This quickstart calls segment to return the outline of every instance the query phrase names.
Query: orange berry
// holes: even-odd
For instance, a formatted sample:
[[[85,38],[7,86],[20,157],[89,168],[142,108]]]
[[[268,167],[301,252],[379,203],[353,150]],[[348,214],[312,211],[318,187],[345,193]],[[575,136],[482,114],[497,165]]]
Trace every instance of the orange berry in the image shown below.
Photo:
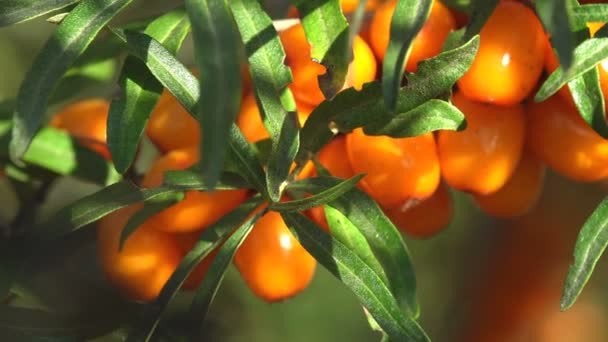
[[[176,149],[187,148],[200,145],[200,127],[198,121],[192,117],[172,95],[165,91],[151,115],[148,123],[146,127],[146,134],[150,139],[161,151],[166,152]]]
[[[127,297],[134,300],[147,302],[155,299],[180,262],[181,252],[171,235],[155,229],[149,221],[145,223],[129,236],[124,245],[122,251],[119,251],[119,243],[121,232],[129,219],[142,205],[134,205],[115,212],[101,219],[98,224],[97,237],[98,251],[104,272],[111,283],[120,288]]]
[[[499,218],[510,218],[520,216],[531,210],[536,204],[542,192],[545,170],[545,166],[541,161],[531,154],[524,151],[516,169],[511,177],[504,186],[494,193],[487,195],[474,195],[475,201],[481,210],[490,215]]]
[[[104,99],[87,99],[70,104],[54,115],[50,122],[50,126],[59,129],[64,130],[77,139],[80,144],[98,153],[107,159],[111,159],[110,153],[106,144],[106,136],[107,122],[109,107],[109,102]]]
[[[450,32],[456,28],[456,22],[453,15],[448,8],[439,1],[433,1],[433,3],[429,17],[416,37],[413,42],[408,60],[405,69],[408,71],[413,72],[417,70],[417,66],[420,61],[430,58],[440,53],[443,44]],[[370,30],[370,43],[374,52],[379,59],[383,60],[388,46],[390,33],[390,26],[397,2],[396,0],[387,1],[377,9],[371,23]]]
[[[533,10],[523,4],[512,1],[499,2],[495,10],[480,32],[480,46],[474,61],[470,68],[458,82],[458,86],[465,96],[473,100],[504,105],[512,105],[520,102],[530,94],[536,85],[542,72],[545,50],[546,38],[542,25]]]
[[[293,82],[290,87],[296,100],[299,102],[315,106],[325,99],[319,87],[318,80],[318,76],[324,74],[326,71],[325,67],[318,63],[312,61],[311,56],[311,48],[306,38],[303,27],[300,23],[278,33],[286,53],[285,64],[291,68],[293,78]],[[346,88],[352,86],[359,90],[364,83],[372,81],[375,77],[376,71],[376,62],[371,50],[365,41],[359,37],[356,37],[353,42],[353,59],[350,65],[349,75],[345,83]]]
[[[542,103],[529,103],[527,107],[527,123],[528,127],[527,142],[532,151],[550,167],[562,175],[577,181],[592,182],[608,177],[608,141],[597,134],[580,116],[574,107],[568,104],[560,96],[553,96]]]
[[[467,121],[467,128],[461,132],[451,131],[440,131],[438,137],[438,152],[443,176],[448,184],[455,189],[486,195],[497,191],[506,183],[513,173],[521,156],[525,135],[525,120],[523,107],[519,105],[505,107],[475,102],[467,99],[459,92],[455,92],[452,98],[453,104],[463,112]]]
[[[358,183],[370,196],[384,206],[392,206],[400,204],[409,199],[424,199],[431,196],[435,192],[440,180],[440,169],[434,137],[429,133],[415,137],[403,138],[393,138],[385,136],[367,136],[360,127],[346,136],[346,144],[348,157],[355,173],[363,173],[367,175]]]
[[[401,205],[389,208],[384,208],[385,213],[400,231],[417,238],[427,238],[439,232],[449,225],[453,215],[453,209],[452,198],[446,185],[442,183],[432,196],[422,201],[407,201]]]
[[[340,3],[343,13],[347,14],[352,13],[357,9],[360,0],[340,0]],[[366,12],[367,11],[372,11],[376,9],[382,2],[382,0],[367,0],[365,7]]]
[[[268,212],[256,223],[251,232],[237,251],[235,255],[234,262],[245,282],[255,295],[269,302],[280,301],[294,296],[306,288],[312,279],[316,265],[316,261],[301,245],[292,235],[278,212]]]
[[[203,229],[214,223],[223,216],[240,205],[247,195],[247,191],[243,189],[237,190],[220,190],[211,192],[195,191],[196,190],[186,191],[183,200],[163,210],[150,218],[160,230],[170,232],[190,232]],[[194,165],[198,160],[198,149],[194,148],[174,150],[156,160],[142,181],[142,186],[146,188],[160,186],[165,171],[174,170],[182,170]]]

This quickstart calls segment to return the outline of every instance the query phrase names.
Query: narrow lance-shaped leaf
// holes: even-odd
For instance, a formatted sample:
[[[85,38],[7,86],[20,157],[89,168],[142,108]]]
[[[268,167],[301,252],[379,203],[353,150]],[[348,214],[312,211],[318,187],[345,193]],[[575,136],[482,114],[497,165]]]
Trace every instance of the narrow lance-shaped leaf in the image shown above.
[[[262,215],[264,211],[260,211],[245,222],[229,237],[225,241],[214,258],[208,271],[201,285],[197,290],[190,307],[189,316],[193,327],[198,327],[198,329],[194,329],[192,336],[193,340],[204,340],[204,322],[207,316],[213,301],[218,291],[226,271],[238,249],[247,237],[256,223]]]
[[[572,9],[573,13],[572,16],[574,20],[585,23],[588,22],[605,22],[608,17],[608,4],[587,4],[585,5],[576,6]]]
[[[225,0],[186,0],[185,3],[192,26],[196,60],[200,71],[200,95],[198,103],[197,116],[201,126],[201,158],[200,163],[202,171],[208,185],[213,188],[219,177],[224,164],[226,145],[230,135],[230,128],[240,108],[241,89],[240,58],[239,52],[241,47],[238,31]]]
[[[568,4],[569,0],[535,0],[534,3],[537,13],[541,20],[545,29],[551,36],[551,45],[555,48],[560,63],[565,70],[569,69],[572,63],[573,53],[576,43],[575,35],[573,35],[570,23],[571,12],[571,8]]]
[[[222,243],[222,241],[238,227],[242,225],[243,221],[261,204],[261,197],[257,196],[250,199],[223,217],[217,222],[203,231],[200,236],[198,241],[182,260],[177,268],[163,287],[159,295],[154,302],[147,306],[140,321],[132,331],[126,342],[137,341],[149,341],[155,330],[158,325],[161,316],[166,309],[168,305],[175,297],[179,289],[193,269],[218,246]]]
[[[397,108],[397,99],[403,76],[405,67],[411,48],[412,43],[418,33],[424,24],[430,13],[432,2],[431,0],[398,0],[391,20],[389,42],[386,51],[383,63],[382,84],[384,100],[386,106],[390,112],[395,112]]]
[[[200,91],[198,80],[189,72],[187,68],[159,43],[147,35],[136,32],[113,30],[113,33],[127,44],[131,53],[143,60],[154,75],[177,99],[191,115],[196,118],[197,103]],[[237,164],[237,169],[254,188],[263,194],[266,190],[264,172],[256,157],[253,149],[245,139],[234,122],[230,129],[230,135],[228,142],[229,154]]]
[[[268,192],[270,199],[275,202],[279,202],[283,191],[287,183],[287,179],[291,167],[299,147],[299,124],[296,112],[290,112],[285,116],[279,138],[272,145],[272,152],[268,161],[268,165],[266,173],[266,180]]]
[[[0,4],[0,27],[11,25],[36,18],[67,7],[72,4],[77,2],[80,0],[47,0],[43,1],[37,0],[3,0]]]
[[[290,0],[296,6],[302,19],[302,23],[307,39],[312,47],[311,54],[312,60],[320,63],[326,68],[326,72],[318,77],[319,85],[324,96],[328,99],[332,98],[341,90],[344,85],[350,61],[351,54],[348,50],[349,40],[349,34],[348,23],[341,10],[340,4],[340,0]]]
[[[194,190],[204,190],[208,189],[207,185],[205,184],[202,176],[199,172],[191,170],[181,170],[179,171],[169,171],[164,174],[163,184],[183,189]],[[220,182],[216,185],[215,189],[220,190],[224,190],[242,188],[247,188],[249,185],[239,175],[228,172],[226,172],[220,177]]]
[[[471,1],[469,7],[470,17],[470,21],[465,31],[463,38],[464,41],[468,41],[474,36],[480,33],[481,30],[494,11],[500,0],[484,0],[482,1]]]
[[[566,278],[561,301],[561,309],[565,310],[573,305],[588,281],[600,257],[603,253],[608,245],[608,199],[604,199],[587,220],[579,233],[574,249],[574,261],[569,270]]]
[[[130,55],[125,62],[119,79],[119,83],[121,91],[118,97],[113,100],[109,110],[107,135],[108,145],[117,171],[123,173],[127,171],[134,159],[146,123],[159,98],[163,88],[161,83],[157,80],[147,68],[144,62]],[[190,24],[184,9],[179,9],[166,13],[149,24],[144,32],[152,37],[165,46],[172,54],[176,54],[178,50],[190,29]]]
[[[568,82],[568,87],[579,113],[585,122],[604,138],[608,138],[608,126],[606,122],[605,101],[599,79],[599,73],[596,67],[592,69]]]
[[[133,0],[84,0],[70,12],[62,22],[37,56],[20,87],[14,117],[14,125],[10,148],[10,152],[13,159],[20,159],[28,148],[43,119],[49,97],[61,78],[75,60],[81,55],[97,34],[112,18],[129,4]]]
[[[389,123],[393,118],[384,105],[381,86],[378,82],[365,84],[361,91],[347,89],[339,93],[334,100],[322,102],[310,115],[300,133],[300,150],[296,159],[298,165],[302,165],[334,136],[339,131],[346,132],[358,127],[363,127],[371,124],[375,127],[382,124]],[[431,99],[441,96],[446,93],[469,68],[476,54],[479,44],[479,37],[476,36],[462,46],[442,53],[435,57],[420,63],[417,72],[408,77],[408,85],[399,91],[397,104],[397,113],[407,113]],[[426,129],[436,130],[443,129],[456,129],[460,127],[461,123],[451,121],[433,120],[440,126],[419,125],[413,127],[426,127],[424,131],[409,131],[414,135],[427,133]],[[448,113],[447,117],[453,116]],[[447,121],[448,125],[444,126]]]
[[[271,19],[257,0],[234,0],[229,2],[243,41],[249,64],[249,70],[259,106],[265,125],[274,141],[278,138],[283,119],[288,111],[294,111],[295,107],[291,108],[287,103],[282,103],[281,98],[290,96],[290,91],[287,87],[292,81],[292,75],[290,70],[284,63],[285,53]]]
[[[564,72],[561,66],[556,69],[546,80],[536,94],[534,99],[537,103],[543,101],[555,93],[568,82],[595,67],[599,63],[608,57],[608,38],[592,38],[584,41],[574,49],[574,60],[568,72]]]
[[[393,341],[431,341],[415,320],[404,316],[395,299],[380,277],[364,262],[356,255],[339,241],[333,238],[301,214],[291,213],[280,213],[291,231],[305,248],[331,273],[345,284],[357,297]]]
[[[410,258],[408,250],[399,232],[374,201],[366,194],[357,188],[353,188],[347,193],[328,203],[332,207],[338,210],[348,218],[367,240],[376,257],[385,270],[388,282],[388,286],[401,306],[407,312],[408,317],[417,316],[419,309],[416,297],[416,282],[414,268]],[[303,180],[295,183],[291,187],[314,191],[336,185],[338,181],[334,178],[320,177]]]

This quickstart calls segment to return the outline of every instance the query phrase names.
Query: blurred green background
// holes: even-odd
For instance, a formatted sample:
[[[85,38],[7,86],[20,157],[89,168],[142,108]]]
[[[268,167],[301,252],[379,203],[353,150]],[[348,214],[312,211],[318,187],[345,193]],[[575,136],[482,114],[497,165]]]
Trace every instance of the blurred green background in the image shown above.
[[[580,301],[569,314],[558,314],[560,289],[570,261],[576,234],[586,217],[606,194],[608,184],[575,184],[549,172],[541,200],[537,208],[525,217],[509,221],[499,221],[482,214],[475,206],[468,195],[454,192],[455,210],[453,221],[447,229],[435,237],[425,240],[406,239],[417,271],[418,293],[421,309],[420,323],[435,341],[607,341],[608,335],[606,329],[608,306],[605,294],[608,283],[603,260]],[[233,267],[229,271],[206,323],[209,341],[243,342],[248,341],[379,341],[379,335],[369,329],[363,311],[350,291],[320,266],[310,287],[297,297],[282,303],[268,304],[253,296]],[[94,312],[99,314],[100,341],[118,341],[124,339],[124,330],[103,334],[104,326],[119,326],[126,323],[124,305],[107,300],[118,297],[105,282],[97,261],[93,228],[66,239],[59,247],[40,251],[19,283],[15,304],[45,308],[52,311],[75,313],[83,318]],[[41,19],[0,29],[0,102],[13,98],[33,58],[55,26]],[[38,214],[38,219],[43,219],[70,202],[96,190],[96,186],[67,178],[54,184],[47,199]],[[191,294],[182,294],[173,305],[165,323],[161,326],[159,340],[178,340],[183,313]],[[4,179],[0,184],[0,222],[6,226],[20,208],[9,182]],[[141,0],[136,2],[118,21],[127,21],[133,18],[143,18],[160,10],[175,7],[174,2]],[[32,337],[12,334],[0,321],[0,341],[37,340]],[[115,90],[110,79],[106,86],[88,90],[78,96],[98,94],[109,96]],[[265,1],[271,12],[278,17],[286,10],[285,1]],[[192,48],[189,42],[181,52],[185,63],[192,62]]]

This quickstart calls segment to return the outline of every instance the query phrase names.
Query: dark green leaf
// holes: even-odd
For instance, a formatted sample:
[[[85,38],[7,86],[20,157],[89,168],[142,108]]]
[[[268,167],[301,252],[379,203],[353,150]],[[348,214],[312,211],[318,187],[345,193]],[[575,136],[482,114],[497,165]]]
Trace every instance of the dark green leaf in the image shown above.
[[[348,51],[352,51],[353,42],[354,38],[360,31],[361,27],[365,20],[365,15],[367,0],[359,0],[358,3],[350,21],[349,30],[349,40]]]
[[[390,28],[390,36],[388,45],[383,62],[382,73],[382,84],[384,100],[386,106],[391,113],[397,110],[397,100],[403,77],[405,67],[411,48],[412,42],[426,21],[430,13],[432,2],[431,0],[398,0],[392,18]]]
[[[118,97],[113,100],[110,107],[108,121],[108,144],[117,172],[125,173],[133,161],[145,126],[151,112],[155,107],[163,87],[146,67],[145,63],[131,56],[126,59],[120,78],[119,83],[121,91]],[[144,32],[152,37],[165,46],[171,53],[176,54],[178,50],[190,29],[190,24],[184,10],[179,9],[167,13],[150,23]]]
[[[262,210],[245,222],[229,237],[225,241],[214,258],[209,269],[192,302],[189,315],[192,321],[192,326],[198,326],[202,328],[209,311],[211,305],[216,295],[225,273],[235,254],[263,213]],[[198,331],[193,331],[193,340],[203,340],[205,335],[203,330],[195,329]]]
[[[226,1],[210,0],[186,0],[185,3],[192,26],[196,60],[200,71],[200,96],[198,104],[197,116],[201,126],[201,159],[200,163],[204,177],[208,185],[213,188],[219,177],[224,164],[224,160],[226,152],[226,143],[230,135],[230,128],[235,119],[240,107],[241,89],[240,58],[240,41],[237,29],[228,7]]]
[[[313,111],[300,132],[300,150],[296,160],[300,166],[323,146],[339,131],[347,132],[358,127],[363,127],[371,124],[375,125],[392,121],[392,116],[385,107],[382,98],[381,86],[376,82],[366,84],[361,91],[347,89],[341,92],[331,101],[324,101]],[[457,80],[468,70],[476,54],[479,44],[479,37],[477,36],[460,47],[444,52],[437,56],[419,64],[417,73],[408,76],[408,85],[402,88],[398,95],[397,102],[397,113],[407,113],[431,99],[441,96],[452,87]],[[448,129],[453,129],[454,124],[450,121]],[[432,127],[437,130],[445,127]],[[427,132],[415,132],[421,134]]]
[[[14,125],[10,148],[10,153],[13,159],[20,159],[27,150],[43,119],[49,97],[61,78],[75,60],[81,55],[97,34],[113,17],[129,4],[133,0],[84,0],[65,18],[37,56],[20,87],[14,119]]]
[[[466,122],[464,116],[460,110],[448,102],[436,99],[432,99],[409,111],[397,115],[392,119],[381,126],[373,123],[365,127],[364,132],[369,135],[385,135],[397,138],[417,136],[423,132],[430,132],[440,128],[443,130],[461,130],[466,128]]]
[[[556,69],[546,80],[536,94],[534,98],[536,102],[541,102],[557,92],[560,88],[573,79],[579,76],[593,68],[604,59],[608,57],[608,38],[592,38],[586,40],[576,47],[574,51],[574,59],[571,68],[565,74],[561,66]]]
[[[285,53],[271,19],[262,8],[257,0],[235,0],[229,2],[243,41],[249,64],[249,70],[256,94],[259,106],[265,125],[273,140],[277,140],[286,111],[294,111],[296,108],[290,108],[281,102],[282,98],[291,96],[287,85],[293,81],[290,69],[284,63]]]
[[[80,0],[47,0],[43,1],[37,0],[3,0],[0,4],[0,27],[6,26],[14,24],[39,17],[57,10],[65,8],[74,3],[78,2]]]
[[[545,29],[551,36],[551,45],[555,48],[560,63],[565,70],[568,70],[571,65],[573,57],[573,51],[577,42],[573,34],[570,23],[571,12],[571,8],[568,4],[569,0],[535,0],[534,3],[537,14],[541,20]]]
[[[476,1],[470,0],[442,0],[442,4],[443,3],[450,7],[466,13],[470,8],[471,7],[471,3]]]
[[[318,79],[320,88],[325,97],[329,99],[333,98],[343,87],[345,81],[351,54],[348,50],[349,40],[349,34],[348,23],[341,10],[340,4],[340,0],[292,0],[291,2],[296,6],[302,19],[302,23],[307,39],[312,47],[311,54],[311,58],[326,67],[326,73],[319,76]]]
[[[362,175],[357,175],[349,179],[341,181],[335,186],[323,190],[309,197],[285,202],[277,202],[270,205],[271,210],[284,212],[299,211],[303,211],[332,201],[343,195],[355,186],[358,181],[364,176]]]
[[[468,24],[463,37],[463,41],[468,41],[474,36],[480,33],[481,30],[494,11],[500,0],[484,0],[482,1],[472,1],[469,8],[470,16],[470,20]]]
[[[234,123],[231,128],[229,142],[229,155],[236,169],[243,178],[260,193],[266,193],[265,173],[256,156],[254,148],[247,142],[239,129]]]
[[[416,282],[414,269],[406,246],[400,233],[375,202],[366,193],[354,187],[348,193],[327,204],[338,210],[348,218],[359,230],[365,237],[376,257],[385,270],[389,287],[401,306],[407,312],[408,317],[417,316],[419,309],[416,298]],[[329,187],[334,186],[339,182],[334,178],[321,177],[308,179],[297,182],[292,186],[311,191],[317,191]]]
[[[187,277],[197,265],[230,234],[238,227],[242,225],[244,220],[260,205],[261,201],[259,195],[248,200],[239,207],[223,217],[217,222],[203,231],[200,236],[198,241],[195,245],[182,260],[178,267],[164,286],[156,300],[147,307],[140,321],[130,335],[127,341],[148,341],[151,337],[159,322],[160,318],[167,306],[174,298]]]
[[[342,281],[358,298],[386,333],[390,336],[393,341],[431,341],[416,321],[403,315],[395,299],[380,277],[362,260],[341,242],[333,238],[301,214],[291,213],[280,213],[292,232],[306,249],[326,268],[336,277]]]
[[[566,279],[561,300],[561,310],[565,310],[573,305],[588,281],[600,257],[603,253],[608,245],[608,199],[604,199],[587,220],[583,226],[578,236],[574,249],[574,261],[569,270]]]
[[[587,22],[605,22],[608,17],[608,4],[585,4],[587,5],[575,6],[572,10],[573,12],[572,17],[577,21],[586,23]]]
[[[119,250],[122,250],[124,243],[132,233],[151,217],[163,210],[175,204],[184,198],[184,194],[181,192],[168,192],[153,198],[146,202],[143,208],[139,210],[132,216],[128,220],[121,233],[119,241]]]
[[[604,138],[608,138],[608,126],[606,122],[605,109],[605,101],[600,84],[598,68],[593,68],[567,83],[572,95],[573,100],[581,116],[585,121],[591,127]]]
[[[196,171],[169,171],[164,175],[163,183],[170,186],[182,189],[193,190],[208,190],[208,186],[206,185],[200,172]],[[215,187],[216,190],[226,190],[242,188],[247,188],[248,184],[238,175],[226,172],[220,178],[220,182]]]
[[[290,112],[284,118],[280,134],[278,140],[274,141],[272,145],[272,152],[268,161],[266,176],[267,189],[270,199],[275,202],[279,202],[283,191],[287,183],[287,179],[292,164],[299,148],[299,124],[296,112]]]

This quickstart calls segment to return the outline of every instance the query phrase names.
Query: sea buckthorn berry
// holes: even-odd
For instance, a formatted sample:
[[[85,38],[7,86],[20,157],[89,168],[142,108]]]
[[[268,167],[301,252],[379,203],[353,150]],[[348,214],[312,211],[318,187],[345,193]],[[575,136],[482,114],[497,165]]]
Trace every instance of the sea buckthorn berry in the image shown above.
[[[383,209],[386,214],[400,231],[417,238],[426,238],[434,235],[448,226],[453,216],[453,205],[451,196],[446,185],[442,183],[432,196],[422,201],[411,200],[407,201],[401,205]]]
[[[570,105],[559,96],[553,96],[541,103],[530,102],[527,107],[527,118],[528,132],[526,136],[529,147],[536,155],[550,167],[564,176],[577,181],[592,182],[608,177],[608,141],[597,134],[580,116],[574,107]]]
[[[165,152],[177,149],[199,146],[200,140],[200,127],[198,121],[192,117],[174,97],[167,92],[164,92],[157,105],[151,114],[149,121],[146,127],[146,134],[150,139],[160,150]]]
[[[360,127],[347,135],[346,142],[348,157],[355,173],[366,173],[359,184],[368,194],[383,206],[392,206],[400,204],[409,199],[424,199],[431,196],[435,192],[440,180],[440,169],[434,137],[429,133],[415,137],[403,138],[393,138],[385,136],[367,136]]]
[[[524,108],[520,105],[507,107],[475,102],[466,98],[459,92],[455,92],[452,98],[453,104],[463,112],[467,121],[467,128],[462,131],[440,131],[438,137],[438,150],[442,173],[448,185],[458,190],[471,192],[486,195],[497,191],[506,183],[513,173],[521,157],[525,136],[525,123]]]
[[[50,126],[66,131],[78,141],[82,145],[98,153],[107,159],[112,158],[106,144],[106,131],[109,106],[109,102],[104,99],[88,99],[73,103],[65,107],[52,118],[50,122]]]
[[[542,25],[533,11],[525,5],[514,1],[505,1],[499,3],[493,13],[480,32],[480,45],[476,56],[470,68],[458,82],[458,86],[465,96],[476,101],[493,103],[501,105],[512,105],[520,102],[530,94],[536,85],[542,71],[545,52],[546,38]]]
[[[200,285],[208,272],[213,261],[219,250],[220,249],[216,248],[198,264],[194,270],[190,274],[183,284],[183,288],[187,290],[196,290]],[[174,234],[173,236],[183,255],[184,256],[194,247],[201,233],[199,230],[195,232],[191,233]]]
[[[476,203],[482,211],[492,216],[499,218],[510,218],[520,216],[526,213],[535,206],[542,192],[545,171],[546,167],[540,160],[525,150],[516,169],[511,177],[504,186],[494,193],[487,195],[474,195],[474,199]]]
[[[148,302],[155,299],[180,262],[181,252],[171,235],[155,229],[152,222],[146,222],[131,234],[125,242],[123,249],[119,251],[120,236],[124,227],[132,215],[143,206],[134,205],[115,212],[101,219],[98,224],[97,234],[98,251],[104,272],[109,281],[122,290],[127,297],[133,300]]]
[[[235,254],[234,263],[246,283],[255,295],[269,302],[280,301],[294,296],[306,288],[314,276],[316,261],[301,245],[293,236],[278,212],[268,212],[262,216]]]
[[[344,179],[350,178],[354,176],[353,168],[347,156],[346,137],[342,135],[339,135],[321,149],[318,154],[318,160],[321,165],[326,168],[331,175]],[[311,208],[308,212],[308,215],[313,221],[326,230],[328,230],[328,225],[322,205],[321,206]],[[315,175],[316,171],[312,174]]]
[[[240,205],[247,195],[247,191],[243,189],[238,190],[220,190],[211,192],[195,191],[196,190],[186,191],[183,200],[163,210],[150,218],[160,230],[170,232],[190,232],[206,228],[227,213]],[[188,148],[190,149],[173,150],[155,161],[142,181],[142,186],[147,188],[159,186],[166,171],[175,170],[182,170],[192,166],[197,162],[199,157],[197,148]]]
[[[285,64],[291,68],[293,78],[293,82],[289,86],[298,102],[304,103],[315,106],[325,99],[319,87],[318,80],[319,75],[325,74],[326,68],[320,64],[311,60],[311,48],[306,38],[303,27],[300,23],[278,33],[286,53]],[[350,65],[350,70],[351,76],[347,78],[344,87],[354,87],[359,90],[365,83],[374,80],[376,72],[376,62],[371,50],[365,41],[359,37],[356,37],[353,42],[353,59]]]
[[[448,8],[439,1],[433,1],[432,7],[429,17],[416,37],[413,41],[410,53],[405,69],[411,72],[416,71],[418,63],[423,60],[430,58],[440,53],[443,44],[450,32],[456,28],[456,22],[452,14]],[[373,50],[378,59],[383,60],[388,46],[390,33],[390,26],[397,2],[396,0],[391,0],[380,6],[375,13],[370,26],[370,43]]]

